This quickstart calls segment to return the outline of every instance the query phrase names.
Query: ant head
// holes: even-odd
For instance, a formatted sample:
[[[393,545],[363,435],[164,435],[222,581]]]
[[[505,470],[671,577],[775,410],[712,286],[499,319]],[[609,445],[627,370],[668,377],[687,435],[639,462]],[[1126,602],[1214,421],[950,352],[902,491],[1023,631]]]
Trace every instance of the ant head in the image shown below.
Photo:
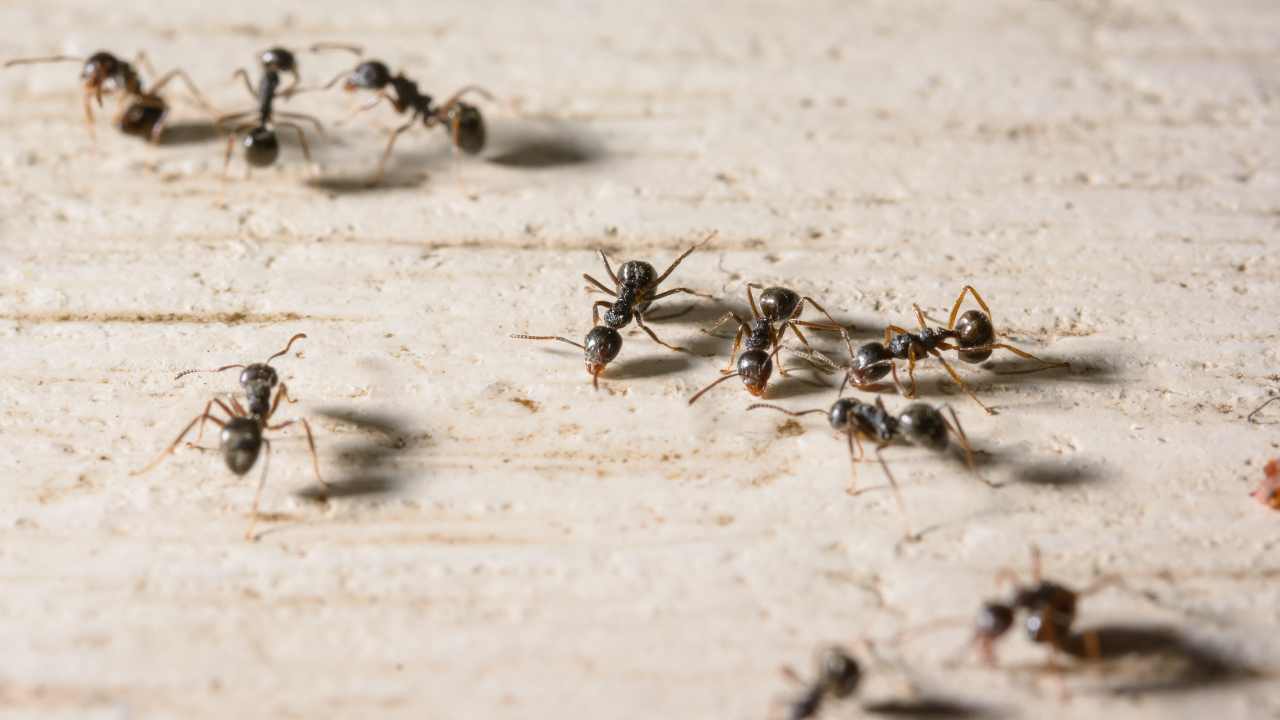
[[[978,614],[975,624],[975,635],[981,641],[990,642],[1004,635],[1012,626],[1014,618],[1014,609],[1009,605],[993,602],[988,602],[983,605]]]
[[[263,52],[260,57],[260,61],[264,69],[282,73],[297,73],[296,59],[292,51],[282,47],[273,47]]]
[[[272,165],[279,156],[279,142],[275,131],[265,126],[260,126],[251,130],[244,138],[242,142],[245,152],[245,159],[248,164],[255,167],[266,167]]]
[[[795,312],[801,300],[800,296],[790,289],[779,287],[769,287],[762,292],[759,300],[760,310],[764,318],[775,322],[790,319]]]
[[[819,658],[819,668],[820,681],[835,698],[844,698],[853,694],[858,688],[861,678],[861,670],[858,662],[841,647],[831,647],[823,651]]]
[[[772,360],[767,350],[746,350],[738,356],[736,369],[746,388],[753,396],[759,397],[763,396],[772,372]]]
[[[447,120],[452,139],[458,149],[470,155],[478,154],[483,148],[486,140],[486,131],[482,115],[477,107],[464,103],[458,102],[447,112]]]
[[[359,89],[378,90],[387,86],[390,82],[392,76],[388,68],[384,63],[377,61],[366,61],[357,65],[344,82],[344,89],[348,91],[354,91]]]
[[[588,372],[593,376],[593,384],[606,366],[618,356],[622,346],[622,337],[614,328],[606,326],[596,326],[587,334],[584,344],[584,355]]]
[[[619,269],[618,274],[619,281],[622,285],[636,289],[644,288],[653,284],[657,277],[656,269],[647,261],[626,261]]]
[[[839,398],[831,407],[828,413],[830,426],[837,431],[844,432],[850,429],[854,422],[855,411],[860,402],[852,398]]]
[[[906,408],[897,419],[900,432],[910,444],[924,447],[937,451],[945,449],[948,444],[948,435],[947,424],[940,411],[935,407],[922,403],[914,403]]]
[[[870,342],[860,346],[856,351],[852,360],[851,369],[855,379],[861,384],[876,381],[884,377],[890,372],[893,356],[883,344],[878,342]]]
[[[993,325],[988,315],[976,309],[967,311],[960,316],[954,328],[960,347],[965,348],[988,346],[996,340]],[[958,354],[964,362],[977,363],[985,360],[993,353],[989,347],[978,351],[962,351]]]
[[[84,63],[81,74],[81,78],[85,85],[91,87],[100,87],[110,78],[114,76],[120,71],[122,63],[113,54],[103,51],[99,51],[90,56]]]
[[[255,463],[262,444],[261,428],[258,422],[250,418],[237,417],[232,419],[223,427],[220,437],[222,453],[228,468],[236,475],[243,475],[249,471]]]

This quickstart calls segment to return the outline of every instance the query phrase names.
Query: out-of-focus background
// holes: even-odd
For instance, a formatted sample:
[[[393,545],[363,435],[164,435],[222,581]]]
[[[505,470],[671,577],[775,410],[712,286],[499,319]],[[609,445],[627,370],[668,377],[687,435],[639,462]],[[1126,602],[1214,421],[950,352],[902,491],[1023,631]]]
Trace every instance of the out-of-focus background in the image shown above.
[[[385,106],[338,125],[357,100],[338,91],[299,95],[281,107],[324,119],[328,137],[311,136],[316,169],[288,142],[276,167],[244,177],[240,155],[222,178],[224,140],[174,85],[172,125],[158,148],[114,131],[110,99],[88,136],[74,63],[0,72],[0,588],[0,707],[6,717],[765,718],[798,692],[781,668],[812,676],[811,653],[823,643],[848,642],[867,666],[862,694],[823,715],[1131,718],[1274,717],[1280,710],[1269,674],[1279,655],[1278,516],[1247,497],[1280,442],[1275,405],[1250,425],[1244,416],[1280,384],[1278,370],[1280,9],[1272,2],[1148,2],[254,3],[231,0],[214,4],[10,3],[0,7],[4,57],[146,51],[159,71],[184,67],[222,112],[248,108],[252,101],[231,74],[268,46],[346,40],[407,73],[438,99],[471,82],[488,87],[489,145],[479,159],[452,154],[438,129],[402,136],[382,188],[364,186],[398,117]],[[942,320],[963,284],[979,287],[1011,342],[1074,366],[1070,372],[1002,376],[973,365],[959,369],[999,415],[986,416],[931,362],[919,370],[923,398],[954,405],[996,490],[975,481],[957,460],[903,447],[887,451],[921,542],[907,545],[889,492],[847,496],[848,455],[823,419],[744,411],[751,399],[734,380],[689,407],[685,401],[726,363],[730,342],[698,332],[728,310],[745,313],[744,283],[784,284],[817,299],[864,340],[913,321],[912,302]],[[288,429],[275,442],[257,544],[242,540],[257,475],[233,478],[215,451],[184,450],[147,475],[132,477],[215,395],[236,391],[234,373],[173,378],[177,370],[264,359],[298,331],[309,335],[275,365],[300,403],[281,412],[313,418],[323,470],[340,491],[319,502],[303,439]],[[1100,630],[1107,650],[1134,650],[1090,670],[1043,673],[1047,652],[1014,629],[994,670],[964,656],[968,622],[1006,567],[1025,573],[1032,542],[1043,548],[1047,576],[1079,588],[1113,572],[1129,584],[1082,600],[1078,628]],[[699,356],[675,355],[630,328],[621,356],[593,392],[577,349],[508,339],[520,331],[583,337],[591,324],[582,273],[603,274],[596,249],[661,266],[712,229],[719,237],[684,261],[673,282],[716,295],[655,330]],[[800,371],[773,384],[770,400],[794,410],[829,406],[838,380]],[[300,55],[304,84],[320,84],[354,63],[348,55]],[[894,643],[893,635],[947,618],[958,622]],[[879,467],[863,463],[860,483],[883,484]]]

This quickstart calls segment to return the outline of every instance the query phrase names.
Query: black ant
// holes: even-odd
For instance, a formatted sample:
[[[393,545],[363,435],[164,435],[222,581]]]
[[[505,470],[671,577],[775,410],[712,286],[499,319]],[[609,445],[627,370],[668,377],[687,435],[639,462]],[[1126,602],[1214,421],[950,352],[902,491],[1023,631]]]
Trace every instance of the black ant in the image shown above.
[[[159,93],[173,78],[180,78],[200,105],[207,109],[211,107],[186,73],[180,69],[174,69],[160,77],[149,88],[145,87],[134,65],[106,51],[98,51],[87,58],[64,55],[16,59],[5,62],[4,67],[38,63],[83,62],[81,74],[84,89],[83,102],[86,126],[92,138],[94,134],[93,100],[102,108],[104,95],[119,93],[129,103],[117,117],[116,123],[122,133],[144,138],[158,144],[169,109],[168,104]],[[139,52],[134,62],[145,67],[150,74],[156,74],[145,53]]]
[[[622,329],[634,319],[637,325],[658,344],[678,352],[690,352],[685,348],[671,345],[661,340],[645,322],[648,310],[653,302],[677,293],[685,293],[701,297],[710,297],[685,287],[675,288],[659,293],[658,289],[661,284],[689,254],[712,239],[718,233],[712,232],[701,241],[695,244],[674,260],[664,273],[658,275],[653,265],[647,262],[634,260],[623,263],[615,275],[605,251],[599,251],[609,276],[617,289],[611,289],[588,274],[583,273],[583,278],[596,288],[615,298],[613,302],[597,301],[592,305],[593,325],[600,325],[600,307],[607,308],[604,314],[604,325],[614,329]],[[676,313],[648,319],[670,319],[687,313],[691,307]]]
[[[949,446],[949,436],[954,435],[965,455],[967,466],[977,474],[974,464],[972,448],[953,408],[944,406],[951,416],[950,422],[940,409],[923,403],[913,403],[896,416],[886,409],[881,399],[877,396],[874,405],[851,398],[838,398],[828,410],[817,409],[791,411],[775,405],[759,403],[748,406],[748,411],[760,408],[772,409],[793,417],[815,414],[825,414],[832,428],[846,437],[850,456],[852,477],[847,492],[851,495],[861,494],[856,488],[856,465],[865,455],[862,443],[863,439],[875,445],[876,458],[884,472],[904,520],[907,516],[900,490],[882,455],[882,450],[897,441],[927,448],[935,452],[944,452]],[[906,533],[908,539],[915,539],[908,521]],[[979,479],[990,486],[990,482],[978,474]]]
[[[309,115],[274,110],[274,102],[277,97],[289,98],[296,93],[300,78],[295,52],[282,47],[272,47],[260,55],[261,77],[256,88],[251,81],[249,74],[244,68],[237,69],[232,77],[242,79],[248,92],[257,102],[257,108],[223,115],[214,122],[220,130],[227,123],[257,115],[256,121],[242,122],[230,130],[224,158],[224,175],[229,166],[236,137],[244,133],[243,143],[247,165],[253,167],[266,167],[272,165],[279,156],[279,140],[275,131],[276,127],[288,128],[296,132],[305,158],[309,164],[312,160],[305,133],[299,125],[291,122],[277,121],[276,117],[304,120],[313,123],[317,132],[323,135],[324,131],[320,121]],[[358,55],[361,51],[359,47],[325,43],[312,45],[311,51],[335,49],[348,51]],[[289,74],[293,79],[286,88],[280,88],[282,74]]]
[[[822,650],[817,657],[817,677],[809,684],[809,688],[796,700],[790,704],[788,716],[789,720],[807,720],[817,716],[826,700],[846,700],[857,691],[862,679],[862,670],[860,665],[852,655],[842,647],[832,646]],[[794,680],[800,680],[789,668],[783,671]]]
[[[845,383],[867,390],[878,380],[891,372],[895,384],[905,397],[912,398],[916,396],[915,362],[931,356],[937,359],[961,388],[990,415],[996,412],[981,402],[939,352],[955,350],[962,361],[973,364],[985,361],[995,349],[1006,349],[1018,356],[1041,363],[1041,367],[1020,372],[1036,372],[1056,368],[1070,368],[1069,363],[1046,361],[1007,343],[997,342],[990,310],[976,289],[966,284],[953,305],[946,328],[928,326],[924,313],[918,305],[913,305],[920,329],[915,333],[895,325],[886,327],[884,342],[869,342],[854,350],[846,337],[851,357]],[[895,360],[907,360],[910,390],[903,387],[898,378]],[[971,309],[956,318],[965,296],[971,293],[982,310]]]
[[[253,501],[250,524],[245,539],[254,540],[253,531],[259,516],[258,509],[267,474],[271,445],[263,431],[277,431],[300,422],[306,433],[317,482],[323,487],[328,487],[321,477],[313,434],[306,418],[293,419],[274,425],[269,424],[282,399],[292,403],[296,402],[288,393],[286,385],[278,380],[277,372],[269,365],[272,360],[288,353],[294,341],[308,337],[301,332],[290,338],[284,349],[272,355],[262,363],[226,365],[212,370],[185,370],[176,375],[175,380],[196,372],[216,373],[235,368],[243,368],[239,381],[246,397],[247,411],[235,397],[230,398],[230,406],[216,398],[209,401],[201,414],[192,420],[166,449],[147,466],[130,474],[135,476],[148,472],[173,453],[186,435],[199,423],[196,444],[202,436],[205,421],[212,422],[221,428],[220,446],[226,466],[237,476],[243,476],[253,467],[263,446],[267,451],[262,475]],[[210,413],[215,404],[229,416],[224,421]],[[278,384],[278,388],[272,400],[272,391]]]
[[[725,313],[706,333],[712,333],[731,318],[738,326],[728,365],[721,371],[723,375],[693,395],[688,402],[692,404],[702,395],[720,383],[731,378],[740,376],[747,390],[753,395],[759,397],[764,395],[773,367],[773,361],[781,348],[781,342],[787,330],[792,330],[804,345],[812,350],[800,327],[845,332],[845,328],[835,321],[827,311],[813,299],[783,287],[765,287],[755,283],[748,283],[747,293],[753,319],[749,324],[732,312]],[[826,317],[829,323],[816,323],[799,319],[806,303],[812,306]],[[751,289],[762,290],[758,308]],[[745,349],[739,356],[738,352],[745,336]],[[779,364],[780,375],[787,376],[786,369]]]
[[[376,93],[373,100],[355,111],[351,116],[372,109],[386,99],[397,114],[410,113],[409,121],[392,132],[379,163],[372,185],[381,182],[385,168],[393,147],[400,134],[412,128],[421,120],[423,127],[430,128],[438,124],[448,130],[453,147],[470,155],[478,154],[486,143],[486,130],[482,115],[477,107],[461,101],[463,95],[472,91],[490,101],[495,99],[489,92],[477,86],[469,85],[457,91],[441,105],[433,105],[433,98],[419,89],[417,83],[400,73],[392,74],[385,63],[375,60],[363,61],[351,70],[341,73],[323,87],[327,89],[344,79],[343,87],[345,91],[370,90]]]
[[[616,329],[603,325],[597,325],[588,332],[582,344],[560,336],[539,336],[523,334],[513,334],[509,336],[514,339],[541,340],[552,340],[570,344],[583,350],[588,373],[592,376],[593,387],[598,389],[598,378],[608,364],[616,358],[622,347],[622,336]]]

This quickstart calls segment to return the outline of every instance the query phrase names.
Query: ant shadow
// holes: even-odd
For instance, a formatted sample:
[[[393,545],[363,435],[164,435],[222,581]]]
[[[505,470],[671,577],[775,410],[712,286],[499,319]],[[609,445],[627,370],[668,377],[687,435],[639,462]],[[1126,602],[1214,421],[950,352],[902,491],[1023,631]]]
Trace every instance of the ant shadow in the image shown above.
[[[372,172],[359,175],[329,175],[306,179],[305,184],[314,189],[338,195],[355,195],[401,189],[413,189],[421,186],[430,178],[427,172],[411,172],[393,169],[385,174],[381,181],[375,184],[372,181]]]
[[[993,708],[941,696],[926,695],[907,700],[889,700],[866,703],[861,707],[867,714],[899,718],[998,718],[1006,714]]]
[[[1102,661],[1134,656],[1166,661],[1159,663],[1159,671],[1150,673],[1148,677],[1125,678],[1105,685],[1105,692],[1115,695],[1138,695],[1192,691],[1214,686],[1264,679],[1265,673],[1240,662],[1219,651],[1190,639],[1172,626],[1116,624],[1095,627],[1088,630],[1097,637]],[[1088,659],[1083,633],[1076,633],[1065,649],[1072,656]]]
[[[611,378],[617,380],[625,380],[640,379],[675,374],[685,370],[691,365],[691,360],[684,354],[672,353],[668,355],[652,356],[626,360],[614,363],[610,370]]]
[[[179,146],[209,143],[224,135],[212,121],[185,121],[166,124],[161,134],[159,142],[160,146]]]
[[[1085,485],[1101,481],[1103,477],[1096,467],[1079,462],[1061,463],[1040,461],[1020,465],[1015,469],[1012,482],[1042,486],[1069,487]]]
[[[314,500],[337,498],[391,496],[403,490],[408,480],[397,468],[396,461],[411,445],[408,431],[400,419],[389,414],[364,412],[345,408],[328,407],[319,409],[317,415],[353,426],[366,437],[337,446],[338,479],[327,482],[327,487],[312,485],[296,493],[299,497]],[[422,444],[416,441],[411,444]]]
[[[509,168],[529,170],[598,163],[608,155],[599,141],[582,130],[565,121],[549,120],[536,125],[521,124],[518,129],[512,129],[513,121],[493,123],[497,140],[494,152],[486,156],[485,162]]]
[[[980,367],[989,372],[978,381],[987,384],[997,384],[1012,385],[1028,382],[1067,382],[1100,385],[1112,385],[1124,382],[1118,376],[1116,365],[1108,356],[1084,356],[1083,358],[1066,360],[1071,363],[1069,368],[1051,369],[1037,372],[1030,361],[1007,359],[993,360],[982,363]],[[1045,358],[1053,363],[1058,359]]]

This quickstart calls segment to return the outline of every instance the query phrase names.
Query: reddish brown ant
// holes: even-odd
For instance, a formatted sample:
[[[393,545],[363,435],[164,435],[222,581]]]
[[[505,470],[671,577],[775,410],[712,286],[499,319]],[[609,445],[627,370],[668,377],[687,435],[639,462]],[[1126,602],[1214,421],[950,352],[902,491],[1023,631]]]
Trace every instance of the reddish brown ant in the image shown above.
[[[145,138],[154,143],[159,142],[169,110],[168,104],[159,93],[174,78],[181,79],[191,94],[204,109],[211,110],[210,106],[188,75],[182,69],[174,69],[159,77],[149,88],[144,85],[134,65],[106,51],[99,51],[87,57],[64,55],[15,59],[4,63],[5,68],[28,64],[71,62],[82,62],[83,103],[86,125],[91,137],[94,137],[94,116],[92,106],[94,101],[102,108],[104,96],[119,93],[123,107],[114,122],[123,133]],[[145,53],[139,52],[134,62],[145,67],[150,74],[156,75]]]

